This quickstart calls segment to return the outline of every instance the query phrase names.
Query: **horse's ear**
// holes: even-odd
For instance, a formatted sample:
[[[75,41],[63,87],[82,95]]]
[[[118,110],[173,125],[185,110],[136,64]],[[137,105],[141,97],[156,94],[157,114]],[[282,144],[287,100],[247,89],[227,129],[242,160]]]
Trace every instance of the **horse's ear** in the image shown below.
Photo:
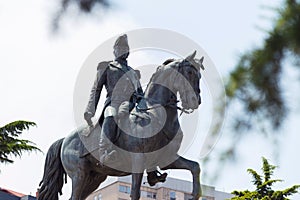
[[[201,58],[202,59],[196,59],[196,61],[200,66],[200,67],[203,71],[205,69],[203,65],[204,57],[203,55]]]
[[[204,56],[202,56],[200,60],[199,59],[200,64],[203,64]]]
[[[194,59],[196,55],[196,49],[192,54],[186,57],[185,60],[190,61]]]

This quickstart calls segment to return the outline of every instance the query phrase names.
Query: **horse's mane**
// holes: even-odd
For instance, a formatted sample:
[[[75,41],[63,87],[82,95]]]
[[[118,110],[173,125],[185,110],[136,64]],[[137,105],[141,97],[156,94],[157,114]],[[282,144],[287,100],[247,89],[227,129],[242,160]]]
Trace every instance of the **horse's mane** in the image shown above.
[[[147,91],[148,87],[153,81],[154,77],[156,77],[157,74],[160,73],[161,70],[167,65],[175,61],[177,59],[171,58],[169,59],[168,59],[161,64],[163,65],[159,65],[156,69],[155,73],[153,73],[146,87],[145,92]]]
[[[176,60],[173,58],[169,58],[171,59],[167,59],[164,63],[163,61],[163,65],[167,65],[172,62]]]

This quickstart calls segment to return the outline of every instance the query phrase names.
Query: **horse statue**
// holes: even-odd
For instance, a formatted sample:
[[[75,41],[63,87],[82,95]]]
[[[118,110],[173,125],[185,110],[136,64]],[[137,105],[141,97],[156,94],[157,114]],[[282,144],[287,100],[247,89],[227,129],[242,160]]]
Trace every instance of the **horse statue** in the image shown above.
[[[201,69],[204,69],[203,64],[203,57],[200,59],[195,59],[196,51],[184,59],[169,59],[159,66],[156,71],[152,76],[146,88],[144,97],[142,100],[148,107],[140,109],[135,109],[128,114],[127,119],[118,123],[118,139],[112,143],[117,153],[118,158],[110,163],[99,163],[99,151],[97,151],[101,127],[96,128],[87,136],[83,134],[84,128],[79,128],[66,137],[54,142],[48,150],[45,162],[44,173],[40,186],[38,200],[57,200],[68,174],[72,181],[72,192],[70,200],[83,200],[89,196],[109,176],[121,176],[132,175],[131,200],[138,200],[140,197],[140,188],[144,170],[154,170],[158,166],[161,170],[176,169],[185,169],[191,171],[193,178],[193,190],[192,192],[193,200],[197,200],[201,197],[200,172],[200,167],[198,163],[184,158],[177,154],[183,137],[178,118],[178,108],[183,112],[189,113],[198,108],[201,103],[200,90]],[[179,93],[182,108],[178,107],[178,102],[177,93]]]

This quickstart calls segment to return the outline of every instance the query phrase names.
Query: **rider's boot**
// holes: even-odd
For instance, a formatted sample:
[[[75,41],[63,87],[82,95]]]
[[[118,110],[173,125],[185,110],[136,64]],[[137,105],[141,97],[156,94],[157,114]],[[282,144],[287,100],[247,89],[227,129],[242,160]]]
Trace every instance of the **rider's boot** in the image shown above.
[[[147,179],[148,183],[150,186],[154,186],[156,183],[160,182],[164,182],[166,181],[167,173],[165,173],[161,174],[158,170],[154,170],[156,171],[147,172],[148,176],[147,174]]]
[[[116,151],[114,150],[112,150],[112,143],[116,134],[116,125],[113,117],[109,117],[105,118],[103,123],[99,145],[99,160],[101,164],[106,164],[104,163],[108,161],[112,161],[115,159]]]
[[[107,141],[104,141],[102,137],[100,140],[99,149],[99,153],[100,157],[99,160],[101,164],[104,164],[109,161],[113,161],[115,157],[116,153],[116,151],[114,150],[110,151],[110,145],[107,144]]]

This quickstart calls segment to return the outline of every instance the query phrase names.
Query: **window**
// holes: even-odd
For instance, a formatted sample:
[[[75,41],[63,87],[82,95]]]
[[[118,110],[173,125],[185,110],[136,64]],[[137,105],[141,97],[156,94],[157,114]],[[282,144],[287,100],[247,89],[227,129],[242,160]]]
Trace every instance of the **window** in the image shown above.
[[[156,193],[152,192],[146,191],[141,190],[141,196],[144,197],[155,199],[156,199]]]
[[[98,200],[102,200],[102,194],[99,194],[98,196]]]
[[[152,194],[151,198],[156,199],[156,193],[152,193]]]
[[[119,185],[119,192],[130,194],[131,191],[129,186]]]
[[[147,192],[142,190],[141,191],[141,197],[147,197]]]
[[[94,200],[98,200],[98,197],[96,196],[94,196]]]
[[[174,191],[170,191],[170,200],[176,200],[176,192]]]

